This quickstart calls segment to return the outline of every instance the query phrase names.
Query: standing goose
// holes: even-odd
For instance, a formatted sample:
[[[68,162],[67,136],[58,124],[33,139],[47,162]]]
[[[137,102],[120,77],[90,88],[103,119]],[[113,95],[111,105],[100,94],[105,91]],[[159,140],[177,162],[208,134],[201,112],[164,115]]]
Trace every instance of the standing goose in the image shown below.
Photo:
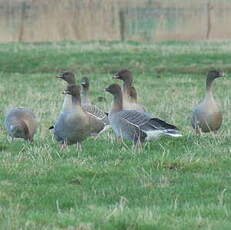
[[[81,101],[82,105],[88,104],[92,104],[90,103],[89,94],[89,79],[87,77],[83,77],[81,80],[80,85],[81,83]]]
[[[136,103],[137,105],[137,93],[136,89],[132,86],[131,88],[130,86],[129,93],[131,103]]]
[[[74,73],[70,72],[65,72],[63,73],[62,73],[56,76],[56,78],[62,79],[67,82],[68,85],[72,85],[76,84]],[[66,94],[64,98],[64,100],[61,111],[67,111],[71,110],[72,106],[72,99],[71,95],[67,94]],[[53,125],[49,127],[49,130],[53,130],[54,129],[54,125]]]
[[[130,104],[132,104],[136,106],[136,107],[139,106],[139,108],[135,110],[137,110],[143,112],[145,111],[144,107],[142,105],[138,104],[137,97],[137,92],[135,88],[136,87],[131,86],[133,87],[130,87],[129,92],[130,100]]]
[[[67,89],[64,93],[71,95],[72,105],[71,109],[67,110],[68,111],[61,112],[55,124],[54,129],[54,136],[57,141],[61,143],[61,148],[65,147],[66,144],[70,145],[73,144],[77,144],[77,148],[82,149],[80,144],[86,137],[90,136],[92,132],[98,133],[104,128],[104,124],[101,120],[94,117],[85,112],[81,107],[80,88],[78,85],[68,85]]]
[[[131,91],[131,87],[133,87],[135,89],[132,89],[133,91],[135,90],[136,96],[137,99],[137,94],[135,88],[133,86],[133,78],[131,72],[125,69],[120,71],[116,74],[115,74],[113,78],[122,80],[123,82],[123,109],[128,110],[135,110],[143,112],[144,110],[143,106],[139,105],[136,100],[136,104],[132,99],[130,93]]]
[[[222,123],[222,114],[217,103],[214,98],[212,92],[212,84],[215,78],[224,77],[225,75],[223,71],[221,71],[213,70],[208,73],[206,81],[206,94],[204,100],[199,104],[194,107],[192,111],[192,118],[191,123],[197,134],[201,134],[201,132],[204,132],[217,131],[220,127]]]
[[[109,115],[109,121],[115,134],[123,139],[129,140],[135,143],[139,143],[156,138],[162,135],[174,136],[175,137],[182,136],[177,130],[176,126],[169,124],[157,118],[153,118],[149,114],[144,112],[140,112],[136,110],[123,110],[123,98],[121,89],[118,84],[113,84],[104,90],[110,93],[114,96],[114,100],[112,109]]]
[[[107,114],[102,110],[95,105],[91,104],[91,102],[89,98],[89,84],[90,86],[89,79],[86,77],[85,77],[81,79],[81,105],[83,109],[84,110],[91,115],[96,117],[97,118],[103,121],[105,125],[105,127],[100,133],[101,133],[106,130],[109,127],[109,123]],[[95,137],[99,135],[99,133],[96,134],[96,133],[91,135]]]
[[[62,79],[67,82],[68,85],[71,85],[76,84],[74,73],[70,72],[65,72],[61,74],[55,77],[58,77],[56,78]],[[67,111],[65,110],[71,109],[72,102],[71,95],[66,94],[64,98],[63,106],[62,107],[62,111]]]
[[[33,112],[25,108],[13,108],[7,113],[4,124],[6,129],[8,133],[12,138],[12,139],[17,138],[22,138],[28,141],[33,141],[33,137],[36,131],[37,127],[37,123],[35,115]]]

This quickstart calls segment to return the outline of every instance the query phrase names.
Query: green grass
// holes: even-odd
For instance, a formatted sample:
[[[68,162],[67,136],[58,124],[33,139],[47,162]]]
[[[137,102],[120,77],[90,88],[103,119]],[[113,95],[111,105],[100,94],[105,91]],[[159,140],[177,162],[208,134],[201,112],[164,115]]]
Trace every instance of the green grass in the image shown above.
[[[0,88],[0,216],[0,229],[50,229],[120,229],[164,229],[209,229],[231,229],[230,167],[231,163],[230,131],[231,85],[228,74],[226,78],[216,80],[214,87],[215,97],[219,99],[224,115],[224,121],[219,133],[215,136],[208,134],[198,137],[193,133],[190,124],[190,112],[193,106],[204,97],[205,72],[211,68],[221,68],[227,73],[231,68],[230,60],[231,42],[207,42],[185,43],[173,42],[148,44],[111,42],[83,43],[66,42],[53,44],[49,43],[33,44],[0,44],[0,77],[1,81]],[[133,71],[140,102],[155,116],[159,117],[180,127],[184,135],[182,138],[163,138],[145,144],[141,150],[133,149],[131,143],[117,143],[112,132],[104,133],[96,142],[89,139],[83,142],[83,152],[77,152],[75,146],[68,147],[65,151],[61,151],[48,129],[59,113],[63,99],[62,90],[66,87],[64,82],[53,77],[62,70],[73,70],[78,80],[83,76],[88,76],[91,80],[91,97],[93,102],[107,110],[110,106],[112,98],[101,90],[113,82],[111,73],[126,67]],[[21,140],[11,141],[3,127],[4,114],[7,109],[15,106],[30,107],[36,114],[40,124],[33,143],[29,144]]]

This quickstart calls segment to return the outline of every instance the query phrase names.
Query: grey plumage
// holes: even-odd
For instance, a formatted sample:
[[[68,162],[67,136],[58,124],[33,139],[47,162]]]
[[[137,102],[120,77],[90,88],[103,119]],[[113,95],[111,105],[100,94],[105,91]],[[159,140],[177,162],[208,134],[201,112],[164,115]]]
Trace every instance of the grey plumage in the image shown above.
[[[115,74],[113,78],[118,79],[123,81],[122,96],[123,94],[123,109],[126,110],[136,110],[142,112],[146,111],[145,110],[144,107],[137,102],[137,94],[136,90],[133,85],[133,78],[132,74],[129,70],[125,69],[121,70]]]
[[[224,73],[221,71],[213,70],[208,73],[206,83],[206,94],[204,100],[199,104],[194,107],[192,111],[192,118],[191,122],[193,129],[195,129],[196,133],[199,134],[202,132],[206,132],[215,131],[219,129],[222,123],[222,114],[217,103],[214,98],[212,92],[212,83],[215,79],[220,77],[224,77]]]
[[[88,122],[82,114],[81,113],[80,115],[78,111],[70,111],[66,112],[61,112],[55,124],[54,129],[54,136],[56,140],[62,144],[69,144],[67,145],[76,144],[81,141],[84,140],[88,135],[89,137],[89,130],[85,128],[88,126]]]
[[[109,120],[111,125],[117,136],[121,137],[128,140],[135,142],[142,142],[156,138],[162,135],[177,136],[181,136],[181,134],[177,131],[177,127],[169,124],[157,118],[151,117],[148,113],[144,113],[134,110],[125,110],[109,114]]]
[[[107,114],[96,106],[91,104],[86,104],[82,105],[83,110],[90,114],[91,115],[99,120],[101,120],[104,124],[105,125],[109,125],[108,116]]]
[[[103,122],[99,121],[98,119],[87,113],[82,109],[81,104],[80,93],[79,86],[75,85],[69,85],[67,88],[66,93],[72,95],[72,107],[66,111],[62,111],[59,116],[55,124],[54,129],[54,135],[56,140],[62,144],[76,144],[81,142],[87,137],[91,135],[91,133],[98,132],[103,129],[104,125]]]
[[[163,135],[176,136],[174,137],[182,136],[178,131],[176,126],[169,124],[157,118],[154,118],[149,114],[145,112],[141,112],[136,110],[123,110],[123,98],[121,89],[118,84],[111,84],[106,90],[114,96],[114,104],[112,109],[109,115],[109,121],[115,134],[123,139],[126,139],[135,142],[135,143],[153,139]]]
[[[37,121],[34,113],[28,109],[24,108],[13,108],[6,115],[4,124],[7,131],[9,135],[13,138],[22,138],[26,140],[31,141],[33,140],[33,137],[37,129]]]
[[[83,77],[81,80],[80,84],[81,86],[81,104],[83,105],[87,104],[91,104],[89,96],[89,84],[90,86],[89,79],[87,77]]]
[[[97,119],[103,122],[105,127],[106,128],[102,130],[106,130],[108,128],[109,124],[108,117],[106,113],[97,106],[91,103],[89,96],[89,91],[90,83],[88,78],[86,77],[85,77],[81,79],[81,103],[83,110],[87,112],[90,116],[91,115]]]
[[[68,85],[75,85],[76,83],[74,73],[70,72],[65,72],[63,73],[62,73],[56,76],[57,78],[62,79],[67,82]],[[64,101],[62,107],[62,111],[66,111],[70,109],[71,109],[72,105],[72,99],[71,95],[66,94],[64,98]]]

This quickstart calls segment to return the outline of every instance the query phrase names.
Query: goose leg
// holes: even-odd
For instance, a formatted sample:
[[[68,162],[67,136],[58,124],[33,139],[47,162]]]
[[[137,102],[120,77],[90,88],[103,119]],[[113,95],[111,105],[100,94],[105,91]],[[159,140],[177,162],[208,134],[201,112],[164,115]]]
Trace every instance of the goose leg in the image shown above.
[[[64,142],[60,145],[60,149],[63,150],[65,147],[66,149],[66,142]]]
[[[123,143],[123,141],[120,137],[116,137],[115,140],[117,144],[119,144]]]
[[[33,142],[33,138],[31,137],[30,137],[26,140],[30,143]]]
[[[78,141],[76,144],[77,151],[82,152],[82,147],[80,143]]]
[[[91,137],[94,141],[95,140],[98,138],[98,135],[96,134],[92,134]]]
[[[142,151],[142,144],[140,140],[139,140],[135,142],[133,146],[134,146],[135,149],[141,149]]]
[[[201,130],[197,125],[196,129],[195,127],[196,135],[201,136],[202,134]]]

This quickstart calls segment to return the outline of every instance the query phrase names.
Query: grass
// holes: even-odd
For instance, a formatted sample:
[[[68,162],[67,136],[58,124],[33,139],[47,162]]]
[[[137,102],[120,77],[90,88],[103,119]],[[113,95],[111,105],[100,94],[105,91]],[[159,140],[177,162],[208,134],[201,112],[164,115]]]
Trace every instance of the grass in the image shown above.
[[[219,99],[224,115],[224,120],[221,130],[216,136],[209,134],[198,137],[193,133],[190,124],[190,112],[193,106],[204,97],[205,72],[211,68],[222,68],[226,73],[231,69],[230,58],[231,42],[207,42],[185,43],[173,42],[148,44],[130,43],[107,43],[103,42],[91,43],[79,43],[65,42],[53,44],[49,43],[33,44],[0,44],[1,83],[0,88],[1,99],[0,106],[0,229],[83,229],[164,229],[231,229],[230,215],[231,211],[230,174],[231,155],[230,138],[230,100],[231,96],[229,76],[215,81],[214,88],[215,97]],[[140,151],[134,150],[129,142],[116,144],[113,133],[104,133],[96,142],[89,139],[83,142],[83,152],[77,152],[74,146],[68,147],[65,151],[61,151],[48,129],[58,115],[63,99],[62,91],[66,83],[53,77],[62,70],[73,70],[78,80],[83,76],[89,76],[91,80],[91,98],[94,103],[106,109],[110,106],[112,98],[100,90],[115,81],[111,79],[112,73],[126,67],[133,71],[140,102],[154,115],[179,126],[184,134],[183,138],[162,138],[157,141],[146,143]],[[18,139],[12,143],[3,127],[4,114],[7,109],[14,106],[25,106],[34,110],[40,123],[38,132],[32,145]]]

